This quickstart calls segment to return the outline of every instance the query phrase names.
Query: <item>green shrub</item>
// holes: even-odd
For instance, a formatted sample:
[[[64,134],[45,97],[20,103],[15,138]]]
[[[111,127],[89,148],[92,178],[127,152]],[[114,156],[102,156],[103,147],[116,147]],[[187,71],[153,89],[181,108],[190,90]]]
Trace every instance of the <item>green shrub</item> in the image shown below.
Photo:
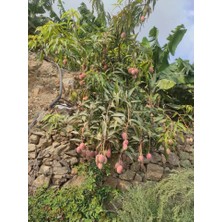
[[[91,176],[94,169],[98,170],[95,166],[90,168],[84,168],[86,174],[88,174],[86,181],[80,186],[70,187],[58,189],[54,188],[45,189],[44,187],[40,188],[34,195],[29,197],[29,222],[44,222],[48,221],[53,222],[63,221],[72,222],[90,222],[97,221],[95,222],[105,221],[107,222],[112,221],[112,214],[104,208],[104,203],[110,199],[114,193],[109,187],[104,187],[98,186],[98,179],[102,177],[99,172],[97,175]]]
[[[184,170],[176,173],[172,175],[153,186],[148,183],[142,186],[135,187],[128,192],[122,195],[118,198],[122,206],[122,209],[117,210],[118,221],[129,222],[150,222],[190,222],[194,221],[194,184],[193,182],[194,176],[192,168],[191,170]]]

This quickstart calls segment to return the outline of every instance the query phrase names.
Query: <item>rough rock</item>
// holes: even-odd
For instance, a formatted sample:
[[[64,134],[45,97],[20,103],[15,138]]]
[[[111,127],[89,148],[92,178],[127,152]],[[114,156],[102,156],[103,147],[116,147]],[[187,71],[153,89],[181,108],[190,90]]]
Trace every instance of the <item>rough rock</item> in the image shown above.
[[[34,178],[29,175],[28,176],[28,185],[30,185],[31,186],[34,180]]]
[[[118,180],[117,188],[121,190],[121,191],[125,191],[130,189],[132,186],[133,185],[129,182],[124,180]]]
[[[57,147],[56,147],[54,151],[54,154],[59,155],[60,155],[64,152],[69,150],[69,147],[66,145],[61,145]]]
[[[161,161],[161,155],[155,152],[152,154],[152,157],[150,161],[152,162],[150,163],[157,163]]]
[[[165,154],[161,154],[161,157],[163,165],[165,165],[167,161],[165,156],[163,155]]]
[[[118,183],[118,179],[111,176],[108,176],[105,181],[104,184],[105,186],[109,186],[115,189],[116,188]]]
[[[34,181],[32,185],[37,188],[43,186],[44,186],[48,187],[50,182],[50,177],[47,177],[43,175],[41,175],[37,177]]]
[[[129,181],[133,180],[136,173],[134,171],[130,170],[126,170],[123,174],[120,174],[119,178],[123,180],[125,180]]]
[[[36,150],[36,145],[34,144],[28,144],[28,152],[32,152]]]
[[[35,152],[29,152],[28,154],[28,158],[31,159],[35,159],[37,155],[38,154],[34,151]]]
[[[76,157],[73,157],[67,161],[70,163],[71,167],[72,166],[78,163],[78,159]]]
[[[181,160],[180,163],[181,166],[185,168],[190,168],[192,166],[189,160]]]
[[[138,172],[139,171],[141,167],[140,168],[140,163],[139,162],[136,162],[132,163],[132,165],[130,167],[131,170],[135,172]]]
[[[43,175],[48,176],[52,174],[52,168],[49,166],[43,165],[40,167],[39,174],[45,174]]]
[[[147,171],[145,175],[145,177],[147,180],[151,180],[158,181],[162,178],[163,174],[163,167],[159,166],[160,165],[150,163],[150,164],[147,165]]]
[[[69,156],[76,157],[77,155],[76,150],[69,150],[71,151],[66,151],[65,154]]]
[[[32,169],[31,165],[28,165],[28,172],[29,174]]]
[[[179,166],[179,158],[176,154],[171,152],[168,157],[167,163],[168,161],[169,163],[170,164],[173,166]]]
[[[39,143],[37,147],[43,149],[44,149],[49,146],[53,144],[46,138],[40,138]]]
[[[85,176],[81,175],[82,176],[75,176],[67,182],[65,183],[63,187],[72,187],[76,186],[80,187],[85,181],[86,180]]]
[[[164,170],[165,175],[166,174],[169,174],[171,171],[169,167],[166,167]]]
[[[69,172],[69,168],[60,166],[59,168],[59,166],[55,166],[54,168],[53,166],[53,173],[56,175],[64,175],[68,173]]]
[[[187,153],[192,153],[193,151],[193,146],[189,145],[187,145],[184,147],[184,151],[189,152]]]
[[[34,135],[34,134],[30,136],[29,139],[30,143],[33,144],[37,145],[39,142],[40,137],[38,135]]]
[[[56,141],[52,143],[52,147],[55,148],[61,145],[61,143],[60,143]]]
[[[179,156],[181,160],[188,160],[190,156],[190,154],[186,152],[180,151]]]
[[[137,174],[136,173],[134,180],[134,181],[141,182],[143,181],[143,177],[141,175]]]

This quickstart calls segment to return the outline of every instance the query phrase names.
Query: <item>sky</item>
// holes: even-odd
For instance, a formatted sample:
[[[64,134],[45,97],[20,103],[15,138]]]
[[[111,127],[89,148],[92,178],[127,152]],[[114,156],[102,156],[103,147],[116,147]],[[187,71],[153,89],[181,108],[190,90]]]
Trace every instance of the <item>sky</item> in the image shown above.
[[[173,62],[177,58],[181,58],[185,60],[189,60],[192,64],[194,60],[194,0],[157,0],[155,8],[148,19],[143,25],[139,34],[138,39],[141,40],[143,36],[148,37],[149,30],[155,25],[159,30],[159,41],[162,47],[166,43],[166,39],[169,35],[173,29],[174,29],[179,25],[184,24],[187,31],[177,49],[175,55],[170,57],[170,61]],[[81,2],[85,2],[89,7],[90,5],[89,0],[63,0],[65,9],[73,8],[77,9]],[[115,14],[114,8],[113,4],[117,2],[117,0],[112,0],[106,1],[104,0],[105,9],[111,13],[111,14]]]

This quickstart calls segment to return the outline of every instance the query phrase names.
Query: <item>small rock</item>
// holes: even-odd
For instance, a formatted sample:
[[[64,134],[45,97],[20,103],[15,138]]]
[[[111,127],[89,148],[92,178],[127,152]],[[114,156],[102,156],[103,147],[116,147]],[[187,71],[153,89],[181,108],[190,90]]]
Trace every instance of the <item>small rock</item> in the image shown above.
[[[79,187],[84,183],[86,179],[85,176],[81,176],[83,175],[79,176],[75,176],[67,182],[65,183],[63,187],[73,187],[77,186]]]
[[[35,151],[33,152],[29,152],[28,154],[28,158],[31,159],[35,159],[37,155]]]
[[[67,161],[63,159],[58,162],[60,162],[62,166],[69,167],[69,165]]]
[[[133,185],[129,182],[124,180],[118,180],[117,188],[121,190],[121,191],[125,191],[130,189],[132,186]]]
[[[39,142],[40,137],[37,135],[31,135],[29,139],[30,143],[37,145]]]
[[[181,166],[185,168],[191,168],[192,165],[191,164],[189,160],[181,160],[180,163]]]
[[[29,172],[33,169],[32,168],[29,164],[28,167],[28,173],[31,173]]]
[[[51,141],[46,138],[40,138],[39,143],[37,147],[42,149],[46,149],[45,148],[52,145],[52,143],[50,142]]]
[[[61,167],[62,166],[59,161],[55,160],[53,162],[53,167]]]
[[[143,182],[135,181],[136,180],[132,181],[132,186],[138,186],[143,184]]]
[[[147,180],[151,180],[158,181],[162,178],[163,174],[163,167],[159,166],[160,165],[150,163],[150,164],[147,165],[147,171],[145,175],[145,177]]]
[[[189,157],[189,159],[192,165],[193,163],[194,165],[194,155],[192,153]]]
[[[165,175],[166,174],[169,174],[171,171],[169,167],[166,167],[164,170]]]
[[[111,176],[108,176],[105,182],[104,183],[105,186],[109,186],[115,189],[116,189],[118,183],[118,179]]]
[[[142,182],[143,179],[141,175],[137,174],[136,175],[134,179],[134,181],[141,182]]]
[[[31,133],[35,135],[36,135],[40,137],[41,137],[45,136],[45,132],[39,132],[35,131]]]
[[[161,161],[161,157],[160,154],[159,154],[155,152],[152,154],[151,163],[157,163]]]
[[[52,147],[55,148],[61,145],[59,142],[56,141],[52,143]]]
[[[190,156],[190,154],[186,152],[180,151],[179,156],[181,160],[188,160]]]
[[[28,152],[32,152],[36,150],[36,145],[34,144],[28,144]]]
[[[28,176],[28,185],[30,185],[31,186],[34,180],[34,178],[29,175]]]
[[[187,145],[184,147],[184,151],[189,152],[187,153],[192,153],[193,151],[193,146]]]
[[[66,167],[53,167],[53,173],[56,175],[63,175],[68,173],[69,171],[70,170]]]
[[[46,159],[43,161],[44,165],[48,166],[52,166],[53,162],[51,159]]]
[[[128,181],[133,180],[136,173],[135,172],[131,170],[128,170],[126,171],[122,174],[120,174],[119,178],[123,180],[127,180]]]
[[[75,157],[77,156],[76,150],[69,150],[71,151],[67,151],[64,153],[70,156]]]
[[[179,166],[179,158],[176,154],[171,152],[168,157],[167,163],[168,161],[169,163],[170,164],[174,166]]]
[[[71,167],[72,166],[78,163],[78,159],[76,157],[73,157],[67,161],[70,163]]]
[[[44,186],[48,187],[50,182],[50,177],[47,177],[43,175],[41,175],[37,177],[34,181],[32,185],[36,187],[37,189],[39,187]]]
[[[165,152],[165,150],[163,146],[161,145],[158,150],[160,153],[164,154]]]
[[[166,158],[164,154],[161,154],[161,157],[163,165],[165,165],[167,161],[166,162]]]
[[[54,153],[57,155],[61,155],[61,154],[69,149],[70,148],[66,146],[68,145],[61,145],[56,148],[55,149]]]
[[[139,162],[135,162],[131,165],[130,169],[135,172],[141,171],[140,170],[140,163]]]
[[[45,174],[43,175],[47,176],[52,174],[52,168],[49,166],[43,165],[40,167],[39,174]]]

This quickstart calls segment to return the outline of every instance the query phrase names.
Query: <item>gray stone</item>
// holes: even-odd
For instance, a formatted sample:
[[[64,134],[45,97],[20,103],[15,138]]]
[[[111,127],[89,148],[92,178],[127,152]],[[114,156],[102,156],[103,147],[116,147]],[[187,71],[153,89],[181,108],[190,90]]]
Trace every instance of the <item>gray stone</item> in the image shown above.
[[[140,169],[140,163],[139,162],[136,162],[132,163],[132,165],[130,167],[131,170],[135,172],[138,172]]]
[[[133,180],[136,173],[134,171],[130,170],[126,170],[123,174],[120,174],[119,178],[123,180],[127,180],[128,181]]]
[[[69,167],[69,165],[67,161],[63,159],[58,162],[60,162],[62,166]]]
[[[82,176],[75,176],[71,179],[65,183],[63,187],[75,187],[75,186],[79,187],[85,182],[86,178],[87,177],[80,175]]]
[[[165,155],[163,154],[161,154],[161,157],[163,165],[165,165],[167,161]]]
[[[184,147],[184,151],[191,153],[193,152],[193,146],[189,145],[187,145]]]
[[[189,157],[190,162],[193,164],[194,164],[194,155],[192,153]]]
[[[35,151],[33,152],[29,152],[28,154],[28,158],[31,159],[35,159],[37,155]]]
[[[118,180],[117,188],[121,190],[121,191],[125,191],[130,189],[132,186],[133,185],[129,182],[124,180]]]
[[[28,165],[28,172],[29,174],[32,169],[31,165]]]
[[[53,167],[61,167],[62,166],[60,162],[56,160],[53,160]]]
[[[28,185],[30,185],[31,186],[34,180],[34,178],[29,175],[28,176]]]
[[[190,156],[190,154],[186,152],[180,151],[179,156],[181,160],[188,160]]]
[[[61,155],[63,152],[68,151],[69,147],[66,145],[61,145],[57,147],[56,147],[54,151],[54,154],[59,155]]]
[[[39,143],[37,147],[43,149],[44,149],[49,146],[53,144],[50,142],[51,141],[46,138],[40,138]]]
[[[163,174],[163,167],[159,166],[160,165],[150,163],[150,164],[147,165],[147,171],[145,175],[145,178],[148,180],[158,181],[162,178]]]
[[[175,166],[179,166],[179,158],[176,154],[171,152],[168,157],[167,163],[168,161],[170,165]]]
[[[192,166],[189,160],[181,160],[180,163],[181,166],[185,168],[190,168]]]
[[[43,162],[44,165],[48,166],[52,166],[53,162],[51,159],[45,159]]]
[[[111,176],[108,176],[105,181],[104,184],[105,186],[109,186],[115,189],[116,188],[118,183],[118,179]]]
[[[45,132],[40,131],[42,132],[40,132],[34,131],[31,133],[40,137],[41,137],[45,136]]]
[[[77,155],[76,150],[69,150],[71,151],[66,151],[65,154],[69,156],[76,157]]]
[[[70,170],[66,167],[53,167],[53,173],[56,175],[63,175],[68,173],[69,171]]]
[[[70,163],[71,167],[72,166],[78,163],[78,159],[76,157],[73,157],[67,161]]]
[[[164,173],[169,174],[171,171],[169,167],[167,167],[164,169]]]
[[[134,179],[134,181],[141,182],[143,181],[143,179],[141,175],[137,174],[136,175]]]
[[[43,165],[40,167],[39,174],[45,174],[43,175],[47,176],[52,174],[52,168],[49,166]]]
[[[32,152],[36,150],[36,145],[34,144],[28,144],[28,152]]]
[[[52,147],[55,148],[61,145],[59,142],[56,141],[52,143]]]
[[[35,186],[37,188],[43,186],[48,187],[50,182],[50,177],[47,177],[43,175],[38,176],[35,180],[34,179],[33,186]]]
[[[158,150],[160,153],[164,154],[165,152],[165,150],[163,146],[161,145]]]
[[[31,135],[29,139],[30,143],[37,145],[39,142],[40,137],[37,135]]]
[[[150,161],[152,162],[150,163],[157,163],[161,161],[161,155],[155,152],[152,154],[152,157]]]

